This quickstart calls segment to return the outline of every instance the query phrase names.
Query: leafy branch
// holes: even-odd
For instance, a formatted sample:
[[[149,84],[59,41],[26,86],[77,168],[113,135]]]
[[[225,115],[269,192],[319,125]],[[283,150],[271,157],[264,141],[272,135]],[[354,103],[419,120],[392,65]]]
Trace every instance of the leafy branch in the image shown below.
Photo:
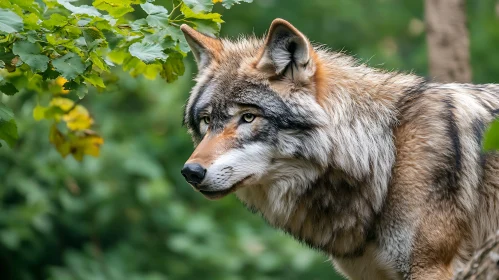
[[[0,2],[0,96],[7,95],[2,101],[7,101],[20,91],[31,91],[36,93],[38,104],[33,110],[33,115],[36,120],[51,120],[53,124],[48,137],[62,156],[72,155],[80,161],[85,154],[98,156],[101,144],[105,141],[92,128],[94,121],[87,110],[79,103],[87,94],[90,87],[103,91],[117,79],[112,70],[120,67],[134,77],[141,75],[152,80],[159,76],[169,82],[175,81],[185,70],[183,61],[189,50],[188,45],[178,27],[185,22],[205,34],[218,35],[222,21],[220,14],[211,12],[215,3],[219,3],[228,8],[237,3],[249,2],[253,0],[172,0],[172,8],[170,12],[163,6],[155,5],[153,0],[93,0],[92,6],[79,4],[73,0],[13,0]],[[13,147],[18,139],[17,127],[13,113],[5,103],[0,102],[0,140],[6,141],[9,146]],[[131,19],[130,14],[138,9],[146,13],[145,18]]]

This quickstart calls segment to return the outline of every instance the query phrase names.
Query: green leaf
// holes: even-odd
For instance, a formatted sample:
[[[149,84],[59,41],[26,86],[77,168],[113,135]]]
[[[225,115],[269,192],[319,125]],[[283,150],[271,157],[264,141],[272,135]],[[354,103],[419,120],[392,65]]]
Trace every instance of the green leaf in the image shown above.
[[[184,3],[191,9],[196,13],[207,12],[211,12],[213,7],[213,1],[211,0],[183,0]]]
[[[47,69],[47,65],[50,59],[46,56],[41,54],[41,47],[37,44],[26,41],[18,41],[14,43],[13,49],[13,53],[19,56],[23,62],[30,66],[34,72],[43,72]]]
[[[74,81],[68,81],[63,84],[63,89],[66,90],[73,90],[77,89],[80,85],[80,84]]]
[[[11,83],[8,82],[3,85],[0,86],[0,92],[2,92],[7,95],[13,95],[18,92],[17,88]]]
[[[102,15],[98,10],[91,6],[86,5],[76,6],[72,5],[70,0],[58,0],[57,2],[63,6],[74,14],[85,14],[87,15],[100,17]]]
[[[7,144],[11,147],[13,147],[18,138],[18,134],[17,127],[15,120],[12,120],[8,121],[0,121],[0,139],[1,139],[7,142]]]
[[[83,77],[85,81],[92,85],[96,87],[104,88],[106,87],[102,79],[98,74],[94,73],[88,75]]]
[[[36,14],[32,13],[31,13],[24,16],[24,25],[25,25],[27,29],[36,30],[38,30],[40,27],[39,22],[39,18]]]
[[[155,80],[158,75],[162,70],[163,66],[159,63],[153,63],[155,64],[146,65],[146,66],[142,74],[143,74],[145,78],[151,80]]]
[[[104,30],[103,33],[107,41],[108,45],[108,47],[112,50],[116,48],[118,46],[122,39],[122,36],[113,32],[108,30]]]
[[[56,79],[60,74],[56,71],[51,68],[49,68],[44,72],[43,71],[42,76],[43,80],[52,79]]]
[[[13,4],[15,4],[21,8],[29,12],[29,14],[34,14],[38,17],[41,17],[42,15],[43,10],[40,6],[38,2],[39,1],[35,2],[34,0],[11,0],[9,1]]]
[[[12,60],[15,56],[11,51],[6,51],[5,48],[1,47],[0,48],[0,60],[4,62],[6,64],[10,64]]]
[[[12,111],[4,105],[5,104],[0,103],[0,139],[6,141],[9,146],[13,147],[18,138],[17,126],[15,120],[14,120]]]
[[[45,115],[49,108],[47,107],[40,106],[38,103],[33,110],[33,118],[37,121],[39,121],[46,118]]]
[[[128,0],[96,0],[91,4],[98,9],[106,11],[113,17],[118,18],[122,17],[126,14],[135,10],[131,7],[132,1]]]
[[[164,7],[156,5],[154,5],[150,3],[146,3],[140,5],[144,11],[148,14],[146,20],[149,26],[154,27],[161,27],[163,28],[168,26],[168,12]]]
[[[198,19],[192,19],[191,22],[195,24],[196,30],[204,34],[215,37],[220,31],[220,23],[211,21],[212,20]]]
[[[86,42],[87,46],[91,49],[99,45],[104,41],[98,39],[103,39],[105,38],[102,32],[96,28],[94,27],[90,27],[88,28],[84,28],[82,32]]]
[[[162,77],[165,78],[168,83],[170,83],[178,79],[178,76],[180,76],[184,74],[185,68],[183,61],[183,57],[181,54],[177,53],[173,53],[171,54],[170,54],[167,60],[163,65],[163,70],[161,74]]]
[[[109,72],[109,68],[108,66],[103,59],[94,52],[93,51],[90,55],[90,59],[95,66],[102,70],[106,72]]]
[[[204,13],[196,12],[191,9],[186,5],[182,3],[181,10],[182,14],[187,18],[194,19],[201,19],[210,20],[214,22],[221,23],[225,22],[221,19],[221,15],[217,13]]]
[[[11,109],[5,106],[4,104],[0,103],[0,121],[9,121],[13,119],[14,115]]]
[[[55,68],[62,76],[68,80],[72,80],[85,71],[85,66],[82,61],[80,57],[74,53],[69,53],[59,58],[52,61],[52,64]]]
[[[164,27],[168,26],[168,15],[166,14],[157,14],[155,15],[151,15],[147,16],[146,20],[149,26],[153,27],[166,28]]]
[[[153,3],[146,3],[140,5],[143,10],[149,15],[158,14],[168,14],[168,13],[167,9],[162,6],[151,4]]]
[[[163,51],[162,45],[143,42],[136,42],[129,47],[129,51],[131,55],[138,58],[143,61],[147,63],[152,63],[157,59],[164,60],[168,57]]]
[[[222,4],[226,9],[230,9],[234,4],[238,4],[242,2],[251,3],[254,1],[252,0],[223,0],[222,3]]]
[[[84,86],[80,86],[76,88],[76,93],[80,100],[81,99],[82,99],[87,95],[88,91],[88,87]]]
[[[495,119],[497,120],[493,121],[484,135],[483,148],[486,151],[495,150],[499,150],[499,119]]]
[[[0,9],[0,33],[11,33],[18,32],[23,30],[23,21],[21,17],[12,11],[10,10],[4,9]]]
[[[61,27],[67,24],[69,22],[68,21],[67,17],[54,13],[56,14],[51,14],[49,19],[43,21],[42,25],[46,28],[51,30],[55,27]]]
[[[188,44],[183,34],[180,29],[172,26],[168,26],[166,29],[167,33],[174,41],[178,42],[178,45],[180,50],[185,53],[188,53],[190,49]]]

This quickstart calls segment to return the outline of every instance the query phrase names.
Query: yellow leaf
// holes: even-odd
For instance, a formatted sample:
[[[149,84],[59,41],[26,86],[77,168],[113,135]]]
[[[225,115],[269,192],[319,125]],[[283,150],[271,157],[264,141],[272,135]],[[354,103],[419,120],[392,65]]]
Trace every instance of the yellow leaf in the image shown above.
[[[81,137],[73,138],[71,142],[71,150],[70,148],[72,154],[75,159],[81,161],[84,155],[90,155],[96,157],[98,157],[100,153],[100,148],[104,141],[101,137],[95,134],[86,134]]]
[[[61,155],[61,156],[66,157],[70,152],[70,144],[66,141],[66,137],[58,130],[55,124],[53,124],[50,131],[49,137],[49,141],[55,146],[57,150]]]
[[[93,124],[93,120],[90,116],[86,108],[82,107],[84,106],[77,105],[76,107],[67,114],[64,115],[62,119],[66,122],[67,126],[70,130],[81,130],[88,129]]]
[[[217,3],[222,3],[222,0],[212,0],[212,2],[216,4]]]
[[[66,111],[73,107],[74,103],[72,100],[66,98],[56,97],[51,100],[50,105],[53,106],[58,107],[64,111]]]
[[[66,124],[69,129],[74,131],[77,130],[81,130],[88,129],[93,124],[93,120],[90,115],[86,108],[80,105],[74,106],[74,102],[71,100],[66,98],[62,98],[53,98],[50,104],[51,106],[58,107],[66,112],[69,111],[69,112],[62,115],[62,119]],[[56,116],[55,119],[58,120],[60,119],[60,116]]]
[[[69,90],[64,89],[64,85],[67,81],[64,77],[60,76],[58,77],[57,77],[55,81],[57,85],[61,87],[60,93],[63,94],[68,94],[69,92]]]

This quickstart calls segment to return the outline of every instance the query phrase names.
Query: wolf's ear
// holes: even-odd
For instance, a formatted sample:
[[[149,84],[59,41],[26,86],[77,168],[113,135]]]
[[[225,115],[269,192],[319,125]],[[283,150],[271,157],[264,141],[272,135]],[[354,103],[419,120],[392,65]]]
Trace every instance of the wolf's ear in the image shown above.
[[[293,79],[302,78],[309,78],[313,73],[313,68],[310,62],[312,47],[308,39],[290,23],[282,19],[275,19],[271,25],[265,43],[262,55],[256,66],[258,69],[275,71],[275,74],[289,76]]]
[[[222,44],[220,40],[210,37],[199,32],[195,30],[186,24],[182,24],[180,28],[184,34],[185,38],[191,49],[197,63],[199,69],[206,67],[217,55],[222,49]]]

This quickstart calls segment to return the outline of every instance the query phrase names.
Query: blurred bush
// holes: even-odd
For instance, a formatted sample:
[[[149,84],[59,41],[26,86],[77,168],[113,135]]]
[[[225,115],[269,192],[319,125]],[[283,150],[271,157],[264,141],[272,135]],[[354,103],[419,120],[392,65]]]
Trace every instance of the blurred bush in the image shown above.
[[[191,65],[179,82],[169,85],[160,80],[149,81],[118,72],[119,82],[102,93],[90,92],[82,103],[98,121],[96,129],[106,140],[99,158],[86,158],[80,163],[71,158],[63,159],[51,146],[47,139],[48,123],[33,120],[32,109],[36,104],[33,92],[26,92],[6,101],[14,110],[18,122],[20,139],[13,149],[0,148],[0,271],[3,279],[301,279],[338,279],[327,257],[311,250],[265,224],[261,218],[249,212],[232,195],[217,202],[207,201],[189,187],[180,175],[179,170],[192,151],[192,145],[185,129],[181,125],[183,106],[192,85],[191,79],[195,68]],[[292,22],[313,40],[355,55],[372,66],[409,71],[425,76],[427,66],[425,45],[422,1],[368,0],[342,1],[255,0],[253,4],[242,4],[224,12],[223,34],[233,36],[254,31],[260,37],[275,17],[282,17]],[[499,82],[499,39],[498,18],[494,10],[495,0],[468,1],[474,80],[478,82]]]

